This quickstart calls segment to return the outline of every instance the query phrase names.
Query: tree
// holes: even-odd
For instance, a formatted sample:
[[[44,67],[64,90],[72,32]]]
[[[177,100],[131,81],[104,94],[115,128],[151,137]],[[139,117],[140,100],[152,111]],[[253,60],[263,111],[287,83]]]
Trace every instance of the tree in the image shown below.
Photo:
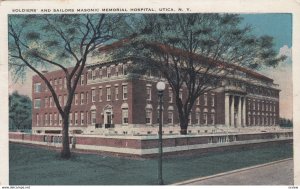
[[[166,79],[173,91],[179,116],[181,130],[181,134],[187,134],[189,115],[196,99],[205,93],[221,86],[221,82],[229,75],[234,76],[239,72],[245,70],[243,67],[251,69],[258,69],[264,66],[275,66],[286,58],[285,56],[278,57],[273,47],[273,39],[269,36],[265,36],[257,37],[252,35],[250,26],[241,27],[241,22],[242,18],[238,15],[232,14],[159,14],[153,15],[149,14],[137,19],[134,26],[139,33],[135,39],[123,50],[122,55],[128,53],[135,54],[141,56],[145,59],[144,64],[140,62],[132,67],[132,73],[142,73],[150,69],[160,73],[162,77]],[[186,88],[188,94],[185,98],[181,99],[180,94],[181,88]]]
[[[61,158],[69,158],[71,155],[69,145],[69,114],[71,107],[75,89],[88,59],[98,47],[108,43],[113,40],[118,38],[128,32],[126,23],[123,15],[117,14],[90,14],[86,15],[10,15],[8,24],[9,28],[9,68],[16,78],[21,78],[26,76],[26,70],[30,69],[42,79],[51,93],[58,111],[61,116],[63,121],[62,134],[63,139],[62,143],[63,145],[61,153]],[[42,71],[53,67],[62,70],[66,79],[67,93],[67,101],[65,106],[59,104],[58,96],[50,83],[48,79]],[[70,70],[65,66],[73,66]]]
[[[16,92],[15,90],[13,93],[9,95],[9,128],[12,129],[19,129],[17,130],[24,129],[31,129],[31,116],[32,104],[31,99],[27,96],[18,94],[17,90]]]

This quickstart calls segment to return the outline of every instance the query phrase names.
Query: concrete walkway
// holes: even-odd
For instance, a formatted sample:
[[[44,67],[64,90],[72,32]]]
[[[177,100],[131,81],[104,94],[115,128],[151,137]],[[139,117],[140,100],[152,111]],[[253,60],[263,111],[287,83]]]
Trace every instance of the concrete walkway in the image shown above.
[[[175,185],[293,185],[293,159],[289,158],[290,159],[286,159],[269,163],[254,166],[241,169],[235,170],[214,175],[205,177],[198,178],[174,184]]]

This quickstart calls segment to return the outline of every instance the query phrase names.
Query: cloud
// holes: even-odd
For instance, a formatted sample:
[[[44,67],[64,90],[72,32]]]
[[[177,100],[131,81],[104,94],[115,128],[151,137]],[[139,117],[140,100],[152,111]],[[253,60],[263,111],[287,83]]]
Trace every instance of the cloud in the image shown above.
[[[288,56],[286,60],[282,62],[280,62],[278,66],[274,68],[267,68],[263,70],[261,70],[261,73],[273,79],[275,84],[279,84],[279,87],[281,91],[280,94],[280,117],[284,117],[287,118],[292,119],[293,113],[293,90],[292,69],[292,48],[290,48],[286,45],[284,45],[284,46],[280,48],[278,55],[283,55]]]

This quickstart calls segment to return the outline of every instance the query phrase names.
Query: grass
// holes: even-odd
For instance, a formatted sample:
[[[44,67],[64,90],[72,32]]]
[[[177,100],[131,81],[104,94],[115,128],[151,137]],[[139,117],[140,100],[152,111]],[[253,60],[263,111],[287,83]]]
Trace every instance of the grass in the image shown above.
[[[92,154],[74,154],[70,160],[61,160],[57,152],[41,148],[10,143],[10,166],[10,185],[152,185],[157,184],[157,160],[153,159],[131,159],[103,156]],[[198,177],[206,176],[232,170],[250,166],[292,157],[292,144],[283,144],[276,146],[239,151],[216,153],[210,153],[202,156],[170,158],[163,160],[163,177],[165,184],[169,184]]]

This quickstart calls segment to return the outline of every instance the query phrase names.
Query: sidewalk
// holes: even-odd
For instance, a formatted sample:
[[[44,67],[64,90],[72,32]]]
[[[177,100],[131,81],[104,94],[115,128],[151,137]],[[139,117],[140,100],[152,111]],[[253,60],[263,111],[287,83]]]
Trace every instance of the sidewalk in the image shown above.
[[[222,173],[210,176],[198,178],[176,183],[173,185],[293,185],[293,158],[288,158],[290,159],[286,159],[268,163],[240,169]]]

